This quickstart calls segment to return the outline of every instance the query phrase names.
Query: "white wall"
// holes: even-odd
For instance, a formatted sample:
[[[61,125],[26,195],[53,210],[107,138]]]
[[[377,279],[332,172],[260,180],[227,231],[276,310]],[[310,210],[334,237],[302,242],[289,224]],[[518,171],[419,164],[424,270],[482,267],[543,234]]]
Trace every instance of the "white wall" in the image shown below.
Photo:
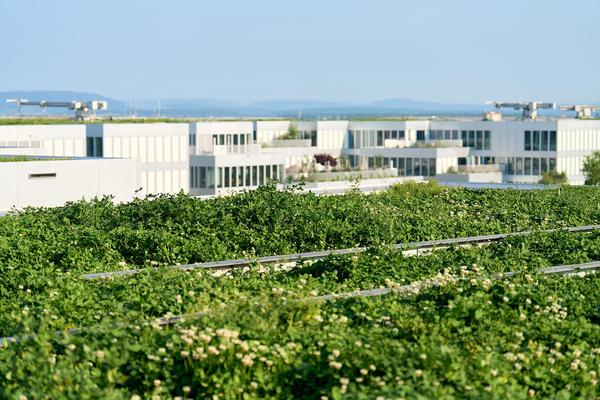
[[[137,160],[129,159],[73,159],[69,160],[32,161],[24,162],[0,162],[0,210],[7,210],[13,207],[20,208],[31,206],[42,206],[46,207],[63,205],[66,201],[75,201],[84,198],[89,199],[106,195],[113,195],[116,202],[130,201],[134,197],[135,191],[140,186]],[[31,174],[55,174],[54,177],[36,177]]]

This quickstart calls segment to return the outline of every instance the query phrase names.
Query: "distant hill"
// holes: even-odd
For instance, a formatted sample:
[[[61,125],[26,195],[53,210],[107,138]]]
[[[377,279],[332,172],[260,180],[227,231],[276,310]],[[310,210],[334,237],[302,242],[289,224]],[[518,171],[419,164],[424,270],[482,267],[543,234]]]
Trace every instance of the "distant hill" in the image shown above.
[[[176,98],[150,99],[126,102],[95,93],[68,91],[11,91],[9,92],[0,92],[0,116],[33,115],[73,115],[70,111],[63,109],[41,109],[37,107],[23,107],[20,112],[15,104],[6,103],[6,99],[52,100],[56,101],[91,100],[104,100],[109,102],[108,110],[104,115],[125,115],[179,117],[291,117],[315,118],[319,117],[342,118],[377,116],[392,116],[446,114],[476,115],[483,111],[483,105],[465,104],[448,104],[404,98],[388,99],[369,103],[357,104],[344,102],[324,101],[309,99],[275,99],[243,103],[211,98],[180,99]]]

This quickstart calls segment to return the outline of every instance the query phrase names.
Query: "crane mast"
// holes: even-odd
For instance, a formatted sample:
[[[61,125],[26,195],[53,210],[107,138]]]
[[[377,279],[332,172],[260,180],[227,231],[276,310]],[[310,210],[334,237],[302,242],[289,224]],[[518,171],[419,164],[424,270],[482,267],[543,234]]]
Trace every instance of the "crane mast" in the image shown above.
[[[516,102],[512,103],[504,102],[497,102],[493,102],[496,109],[507,108],[511,108],[515,110],[522,110],[522,118],[529,120],[537,120],[538,109],[556,109],[556,103],[546,103],[534,101],[530,102]]]
[[[75,112],[75,119],[80,120],[86,120],[97,110],[106,110],[108,106],[108,102],[96,100],[87,102],[81,101],[46,101],[48,100],[35,101],[24,99],[8,99],[6,103],[16,103],[20,111],[23,106],[38,106],[42,108],[50,107],[57,108],[66,108]]]

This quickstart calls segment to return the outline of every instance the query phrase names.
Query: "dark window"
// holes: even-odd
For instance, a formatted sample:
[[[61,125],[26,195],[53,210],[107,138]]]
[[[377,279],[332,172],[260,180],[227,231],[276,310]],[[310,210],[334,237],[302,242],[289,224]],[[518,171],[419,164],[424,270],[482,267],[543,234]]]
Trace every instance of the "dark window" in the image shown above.
[[[397,164],[398,174],[402,176],[406,175],[405,174],[405,162],[404,158],[398,158],[397,160]]]
[[[233,135],[233,145],[238,145],[238,135]]]
[[[377,131],[377,137],[376,146],[383,146],[383,144],[384,136],[383,131]]]
[[[397,139],[398,137],[398,131],[394,130],[392,131],[391,132],[391,139]]]
[[[429,176],[435,176],[436,174],[436,159],[434,158],[430,158],[429,161]]]
[[[458,130],[453,130],[452,133],[452,139],[454,140],[458,140],[459,137]]]
[[[532,140],[532,144],[531,149],[534,151],[539,151],[540,149],[540,131],[533,131]]]
[[[514,158],[508,158],[507,163],[507,174],[512,175],[514,174]]]
[[[556,131],[550,131],[549,142],[549,151],[556,151],[557,147],[557,135]]]
[[[548,131],[542,131],[541,134],[541,146],[540,150],[543,151],[548,151]]]
[[[251,168],[250,166],[246,166],[245,169],[245,186],[251,186]]]
[[[468,147],[475,147],[475,131],[469,131],[468,140]]]
[[[260,165],[262,166],[259,166],[259,185],[264,185],[265,183],[264,170],[264,166]]]
[[[524,159],[524,175],[529,175],[533,174],[531,172],[532,162],[530,157],[528,157]]]
[[[530,151],[531,149],[531,131],[525,131],[524,136],[524,150],[526,151]]]
[[[548,161],[549,166],[549,170],[556,170],[556,158],[549,158]]]
[[[468,137],[468,132],[466,131],[461,131],[462,146],[465,147],[467,147]]]
[[[476,143],[475,147],[476,149],[481,150],[483,149],[483,132],[481,131],[476,131]]]
[[[389,130],[385,130],[384,133],[384,139],[390,139],[390,132]]]
[[[195,187],[195,167],[190,167],[190,187]]]
[[[311,145],[312,147],[316,147],[317,145],[317,132],[318,131],[315,130],[311,131]]]
[[[90,137],[89,137],[87,138],[86,139],[86,156],[89,157],[94,157],[94,138]]]
[[[231,187],[235,187],[238,186],[237,177],[237,167],[231,167]]]
[[[489,131],[485,131],[484,134],[484,150],[491,150],[491,132]]]
[[[229,186],[230,188],[230,168],[228,167],[224,167],[224,187],[228,188]]]
[[[348,136],[348,148],[350,149],[354,149],[354,131],[349,131]]]
[[[425,131],[421,130],[418,130],[417,133],[417,141],[424,141],[425,139]]]
[[[459,157],[458,160],[458,164],[459,166],[463,166],[467,165],[467,161],[465,157]]]
[[[532,161],[532,175],[540,175],[540,159],[538,158],[533,158]]]
[[[398,139],[404,139],[405,137],[405,131],[403,130],[399,131],[398,132]]]
[[[548,160],[545,158],[541,158],[541,174],[542,174],[548,171]]]
[[[406,176],[413,176],[413,167],[412,160],[411,158],[407,158],[405,159],[406,171]]]
[[[200,180],[199,184],[200,188],[206,188],[206,167],[200,167]]]

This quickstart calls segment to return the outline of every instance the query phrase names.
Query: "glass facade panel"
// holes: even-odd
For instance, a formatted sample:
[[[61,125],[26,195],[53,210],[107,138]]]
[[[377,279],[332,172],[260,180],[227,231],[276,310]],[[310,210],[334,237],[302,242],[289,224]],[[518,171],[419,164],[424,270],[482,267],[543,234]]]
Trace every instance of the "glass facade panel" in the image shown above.
[[[412,159],[410,158],[406,158],[405,161],[406,172],[406,176],[413,176],[413,168]]]
[[[533,158],[532,161],[532,175],[540,175],[540,159],[538,158]]]
[[[224,187],[226,188],[230,187],[230,167],[224,167]]]
[[[548,161],[549,166],[549,170],[556,170],[556,158],[549,158]]]
[[[531,131],[525,131],[524,136],[524,150],[526,151],[530,151],[531,149]]]
[[[557,132],[555,131],[550,131],[549,138],[549,151],[556,151],[557,149]]]
[[[431,176],[435,176],[436,174],[436,159],[434,158],[430,158],[429,161],[429,171],[428,175]]]
[[[548,131],[542,131],[541,134],[541,145],[540,150],[543,151],[548,151],[548,146],[549,142],[548,140],[549,138]]]
[[[532,165],[531,158],[528,157],[524,159],[524,175],[531,175],[531,167]]]
[[[533,151],[539,151],[540,149],[540,131],[533,131],[532,137],[532,141],[531,148]]]
[[[489,131],[485,131],[484,134],[484,150],[491,150],[491,132]]]
[[[251,174],[251,168],[250,166],[246,166],[245,169],[245,186],[250,186],[252,185]]]
[[[540,171],[541,169],[541,174],[542,174],[548,171],[548,160],[545,158],[541,158],[540,163],[541,161]]]
[[[402,176],[406,175],[405,164],[405,159],[403,158],[398,158],[397,161],[398,174]]]
[[[483,132],[481,131],[476,131],[476,139],[475,148],[479,150],[483,149]]]

